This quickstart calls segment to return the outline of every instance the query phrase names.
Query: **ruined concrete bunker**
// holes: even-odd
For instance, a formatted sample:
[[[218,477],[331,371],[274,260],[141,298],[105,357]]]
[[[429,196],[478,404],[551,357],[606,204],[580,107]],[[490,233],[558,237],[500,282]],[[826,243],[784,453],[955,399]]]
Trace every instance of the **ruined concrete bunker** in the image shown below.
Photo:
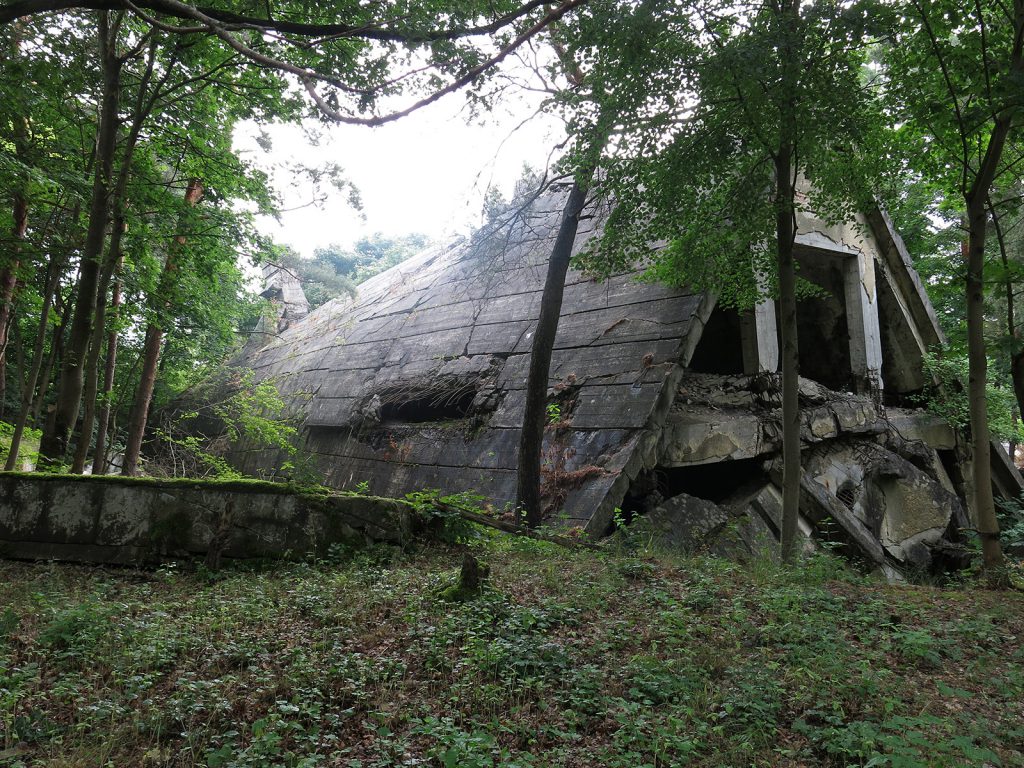
[[[290,273],[272,271],[270,290],[280,299],[283,319],[271,333],[255,336],[237,362],[276,384],[302,428],[302,447],[328,486],[396,496],[429,488],[479,493],[500,509],[515,497],[517,447],[524,408],[529,354],[547,263],[560,218],[561,200],[552,195],[540,198],[512,220],[451,245],[430,249],[360,285],[354,298],[337,299],[309,313]],[[771,299],[743,314],[719,305],[714,295],[639,281],[637,271],[598,280],[570,270],[554,351],[549,386],[550,420],[543,451],[544,489],[550,520],[601,537],[618,522],[640,516],[653,533],[691,549],[709,546],[741,555],[759,552],[776,539],[781,509],[779,454],[781,445],[776,308]],[[801,529],[810,536],[829,536],[877,567],[928,566],[946,551],[957,530],[970,527],[969,478],[962,442],[951,428],[907,399],[923,389],[922,355],[942,342],[942,331],[902,241],[884,212],[876,210],[840,226],[800,213],[797,242],[800,275],[822,289],[799,306],[804,479],[801,494]],[[283,460],[277,453],[238,445],[230,457],[242,471],[272,477]],[[996,479],[1005,494],[1019,489],[1020,477],[998,450]],[[601,210],[591,210],[582,222],[574,248],[582,249],[601,227]]]

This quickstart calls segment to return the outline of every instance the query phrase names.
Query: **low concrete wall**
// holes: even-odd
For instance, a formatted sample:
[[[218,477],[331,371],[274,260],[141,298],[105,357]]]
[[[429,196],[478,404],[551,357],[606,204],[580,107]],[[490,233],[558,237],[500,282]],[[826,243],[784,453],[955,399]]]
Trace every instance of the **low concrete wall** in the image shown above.
[[[53,559],[112,564],[150,564],[182,556],[203,555],[212,549],[227,558],[296,557],[309,553],[324,554],[331,543],[373,540],[403,544],[409,537],[414,516],[409,505],[397,500],[355,495],[325,497],[292,492],[283,485],[245,481],[208,482],[0,473],[0,556],[21,559]]]

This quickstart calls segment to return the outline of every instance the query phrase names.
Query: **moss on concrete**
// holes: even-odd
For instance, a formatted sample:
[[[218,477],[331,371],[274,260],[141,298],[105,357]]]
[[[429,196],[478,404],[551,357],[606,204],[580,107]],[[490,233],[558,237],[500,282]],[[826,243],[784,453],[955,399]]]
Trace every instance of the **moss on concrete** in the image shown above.
[[[208,480],[141,478],[15,472],[0,474],[0,541],[16,545],[12,557],[49,557],[93,562],[152,562],[186,553],[200,554],[216,544],[228,557],[243,557],[323,555],[334,542],[387,541],[404,545],[417,529],[415,508],[408,501],[333,491],[322,486],[279,483],[257,480]],[[223,547],[216,539],[225,509],[238,509],[238,524],[231,527]]]
[[[33,472],[0,472],[0,480],[5,478],[26,479],[34,481],[73,482],[175,489],[188,489],[243,493],[264,493],[299,496],[305,500],[316,501],[339,497],[356,497],[374,500],[386,498],[347,491],[340,491],[317,485],[284,483],[251,478],[235,479],[156,478],[150,477],[126,477],[118,475],[83,475],[63,473]],[[386,499],[402,504],[408,503],[399,499]]]

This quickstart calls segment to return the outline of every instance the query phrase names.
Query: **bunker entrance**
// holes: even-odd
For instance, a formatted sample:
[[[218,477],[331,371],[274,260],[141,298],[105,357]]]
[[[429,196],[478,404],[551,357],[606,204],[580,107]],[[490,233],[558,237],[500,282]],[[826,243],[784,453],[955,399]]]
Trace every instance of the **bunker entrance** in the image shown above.
[[[717,503],[726,502],[736,491],[769,481],[761,458],[749,458],[685,467],[660,467],[640,475],[632,484],[621,505],[621,522],[628,524],[638,516],[646,514],[668,499],[681,494],[685,494]]]
[[[741,336],[740,316],[736,310],[716,306],[705,325],[699,342],[690,361],[688,369],[695,372],[729,375],[742,375],[744,371]]]
[[[833,390],[852,391],[854,387],[847,308],[844,297],[845,293],[843,263],[847,257],[825,255],[815,252],[811,258],[799,258],[799,278],[813,284],[804,296],[798,301],[797,312],[800,375],[814,380]]]

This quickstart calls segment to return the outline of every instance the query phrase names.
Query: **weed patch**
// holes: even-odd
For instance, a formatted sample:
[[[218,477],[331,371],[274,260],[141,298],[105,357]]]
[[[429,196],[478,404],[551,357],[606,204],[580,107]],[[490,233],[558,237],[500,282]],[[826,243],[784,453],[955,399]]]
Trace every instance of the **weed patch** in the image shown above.
[[[1018,594],[995,595],[967,588],[894,587],[866,582],[826,554],[787,570],[765,561],[745,567],[709,558],[683,559],[566,549],[530,539],[471,534],[453,527],[450,540],[412,549],[333,550],[323,560],[227,567],[216,573],[171,566],[152,572],[0,562],[0,766],[130,765],[151,766],[329,766],[383,768],[395,765],[553,767],[782,766],[1007,766],[1024,764],[1024,602]],[[466,602],[438,600],[464,561],[467,547],[491,568],[485,587]]]

